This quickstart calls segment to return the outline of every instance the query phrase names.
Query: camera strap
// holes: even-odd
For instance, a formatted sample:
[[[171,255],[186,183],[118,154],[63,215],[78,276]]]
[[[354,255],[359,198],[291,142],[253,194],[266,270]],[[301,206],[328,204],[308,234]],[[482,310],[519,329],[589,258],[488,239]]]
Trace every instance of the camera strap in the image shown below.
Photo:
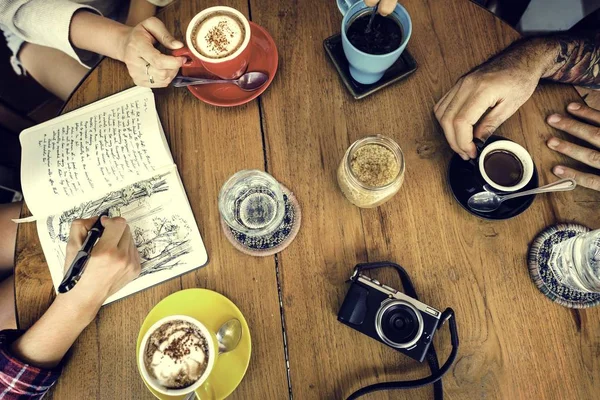
[[[434,400],[443,400],[442,376],[448,371],[455,360],[458,352],[459,342],[457,327],[454,312],[451,308],[447,308],[442,314],[440,319],[439,330],[448,320],[451,337],[452,349],[448,358],[440,369],[437,356],[433,343],[431,343],[426,356],[431,372],[430,376],[416,380],[384,382],[371,385],[361,388],[350,395],[346,400],[353,400],[369,393],[385,390],[408,389],[416,388],[431,384],[434,384]],[[353,278],[355,278],[363,271],[387,267],[391,267],[395,269],[399,275],[405,294],[417,300],[419,300],[413,284],[408,274],[403,267],[395,263],[390,262],[361,263],[355,267]]]

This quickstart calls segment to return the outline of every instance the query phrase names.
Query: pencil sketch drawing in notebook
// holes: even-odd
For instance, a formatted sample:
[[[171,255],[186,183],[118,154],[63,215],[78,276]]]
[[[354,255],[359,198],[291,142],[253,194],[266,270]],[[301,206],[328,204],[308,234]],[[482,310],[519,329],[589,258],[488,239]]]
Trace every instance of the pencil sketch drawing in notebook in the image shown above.
[[[22,185],[26,201],[37,223],[38,233],[55,288],[59,285],[64,273],[65,252],[71,223],[74,219],[95,217],[107,209],[111,217],[123,216],[129,224],[141,258],[142,271],[139,277],[107,300],[108,303],[207,264],[208,257],[176,167],[173,162],[155,107],[152,90],[143,88],[133,88],[102,100],[22,132],[20,139],[23,151]]]

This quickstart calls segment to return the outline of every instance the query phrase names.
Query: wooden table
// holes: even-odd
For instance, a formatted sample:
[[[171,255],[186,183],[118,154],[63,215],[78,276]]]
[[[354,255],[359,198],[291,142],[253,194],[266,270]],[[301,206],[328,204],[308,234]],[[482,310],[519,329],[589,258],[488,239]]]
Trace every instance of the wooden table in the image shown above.
[[[580,188],[572,192],[538,197],[528,211],[513,220],[490,223],[467,214],[453,199],[444,177],[451,153],[431,112],[433,105],[461,75],[519,37],[514,30],[483,9],[466,0],[442,1],[402,0],[413,19],[414,32],[408,47],[420,66],[416,74],[405,81],[361,101],[354,101],[344,88],[321,47],[323,39],[339,31],[341,18],[333,0],[316,1],[209,0],[176,2],[159,15],[176,37],[182,37],[193,14],[211,5],[227,4],[240,10],[271,33],[280,51],[280,68],[271,87],[259,100],[231,110],[204,105],[185,90],[156,90],[157,108],[211,259],[209,266],[105,307],[77,341],[62,376],[52,393],[54,399],[151,399],[137,372],[134,357],[137,332],[148,311],[164,297],[183,288],[204,287],[223,293],[240,307],[252,329],[253,353],[247,376],[231,399],[288,399],[288,386],[295,399],[342,399],[361,386],[381,381],[426,376],[428,368],[338,323],[335,316],[348,287],[344,282],[358,262],[390,259],[403,264],[412,276],[422,300],[438,308],[453,307],[457,314],[461,343],[458,359],[443,382],[448,399],[596,399],[600,376],[600,309],[570,310],[551,303],[531,284],[526,264],[527,245],[543,227],[562,221],[577,221],[594,228],[600,228],[600,194]],[[275,257],[251,258],[236,251],[221,234],[216,200],[219,188],[231,174],[245,168],[265,169],[295,191],[303,209],[302,229],[292,246]],[[407,168],[405,185],[392,201],[374,210],[359,210],[344,199],[336,184],[335,170],[346,148],[357,138],[379,132],[394,138],[405,151]],[[562,158],[547,149],[543,142],[556,132],[544,123],[545,116],[580,98],[570,86],[546,84],[498,131],[528,147],[538,165],[542,185],[554,179],[549,170]],[[54,295],[34,225],[21,225],[18,235],[16,289],[20,327],[27,328],[43,313]],[[69,101],[66,112],[132,86],[125,66],[106,59],[89,76]],[[414,391],[376,394],[371,399],[430,399],[431,387]],[[442,363],[451,348],[446,328],[435,339]],[[381,276],[380,280],[399,287],[394,275]],[[287,336],[288,352],[283,351],[282,322]]]

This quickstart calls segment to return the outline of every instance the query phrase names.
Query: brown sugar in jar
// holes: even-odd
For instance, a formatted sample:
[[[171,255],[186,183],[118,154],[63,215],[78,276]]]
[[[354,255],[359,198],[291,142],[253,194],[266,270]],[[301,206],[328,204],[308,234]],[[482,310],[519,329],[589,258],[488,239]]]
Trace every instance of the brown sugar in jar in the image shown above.
[[[357,141],[350,146],[340,164],[337,175],[340,189],[349,201],[360,208],[371,208],[379,206],[395,195],[403,184],[405,164],[402,151],[396,142],[382,135],[366,137]]]

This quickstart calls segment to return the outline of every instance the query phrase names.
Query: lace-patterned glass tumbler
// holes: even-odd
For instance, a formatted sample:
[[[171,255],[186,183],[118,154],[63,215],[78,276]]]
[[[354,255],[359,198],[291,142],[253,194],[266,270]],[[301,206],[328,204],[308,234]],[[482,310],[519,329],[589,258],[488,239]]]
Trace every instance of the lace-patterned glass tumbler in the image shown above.
[[[285,213],[285,203],[283,193],[280,185],[270,174],[257,170],[242,170],[233,175],[222,187],[218,199],[218,205],[221,216],[227,225],[231,228],[250,237],[259,237],[271,234],[281,226]]]
[[[560,243],[556,244],[552,249],[548,265],[558,282],[565,286],[578,291],[590,293],[600,293],[600,229],[580,234]]]

